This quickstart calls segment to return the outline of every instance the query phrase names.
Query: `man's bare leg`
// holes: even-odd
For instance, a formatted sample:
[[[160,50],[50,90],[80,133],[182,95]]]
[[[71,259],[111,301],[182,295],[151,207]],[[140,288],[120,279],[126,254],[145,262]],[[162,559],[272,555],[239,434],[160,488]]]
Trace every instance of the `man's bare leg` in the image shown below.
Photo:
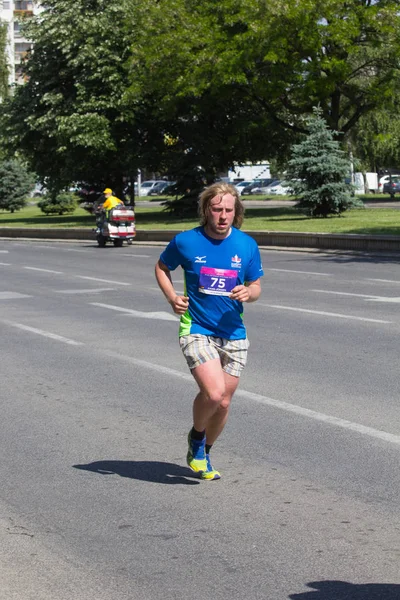
[[[239,382],[239,378],[229,374],[223,371],[219,359],[205,362],[191,372],[200,388],[200,391],[196,397],[193,404],[193,418],[194,428],[200,432],[206,430],[206,441],[207,445],[213,445],[221,433],[227,421],[231,400]]]
[[[229,411],[231,400],[239,382],[239,378],[231,375],[223,371],[225,383],[225,394],[219,406],[212,416],[210,417],[206,426],[206,444],[212,446],[215,442],[223,430],[228,418]]]
[[[219,359],[213,359],[202,364],[192,370],[192,374],[200,389],[193,403],[193,421],[194,427],[198,432],[206,430],[210,420],[216,412],[225,396],[226,388],[224,373]]]

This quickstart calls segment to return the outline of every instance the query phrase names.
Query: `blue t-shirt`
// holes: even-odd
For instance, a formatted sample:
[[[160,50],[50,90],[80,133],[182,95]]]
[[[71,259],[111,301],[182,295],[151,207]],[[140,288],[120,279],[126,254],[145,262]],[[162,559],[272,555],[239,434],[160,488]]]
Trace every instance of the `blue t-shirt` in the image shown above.
[[[243,303],[229,299],[229,292],[234,286],[257,280],[263,273],[260,255],[256,241],[245,233],[233,227],[229,236],[221,240],[214,239],[206,235],[203,226],[180,233],[172,240],[160,256],[161,261],[171,272],[181,265],[184,271],[185,295],[189,297],[189,308],[181,318],[179,336],[197,333],[230,339],[246,339],[246,330],[242,319]]]

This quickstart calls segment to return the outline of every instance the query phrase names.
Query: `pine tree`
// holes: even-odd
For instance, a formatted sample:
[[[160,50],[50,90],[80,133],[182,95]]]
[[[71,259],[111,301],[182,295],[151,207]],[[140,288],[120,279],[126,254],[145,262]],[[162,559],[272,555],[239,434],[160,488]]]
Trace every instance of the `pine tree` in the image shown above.
[[[344,152],[340,148],[339,142],[334,139],[334,133],[328,127],[320,108],[313,108],[313,117],[310,117],[307,123],[309,133],[302,142],[293,146],[292,151],[292,157],[289,161],[288,166],[287,178],[299,201],[295,206],[312,217],[334,215],[339,215],[351,207],[362,206],[361,202],[353,195],[351,186],[345,182],[350,173],[350,163]]]

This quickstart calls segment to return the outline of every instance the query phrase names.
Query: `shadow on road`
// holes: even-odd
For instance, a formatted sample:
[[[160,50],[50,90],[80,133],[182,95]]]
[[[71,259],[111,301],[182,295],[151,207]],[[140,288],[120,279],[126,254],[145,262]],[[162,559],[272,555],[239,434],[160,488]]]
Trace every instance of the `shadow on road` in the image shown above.
[[[115,474],[120,476],[154,483],[171,484],[197,485],[201,482],[198,479],[189,468],[170,463],[151,461],[129,461],[105,460],[90,463],[73,465],[76,469],[88,471],[103,475],[110,475]]]
[[[306,585],[313,590],[301,593],[289,595],[290,600],[400,600],[400,584],[354,584],[342,581],[319,581],[317,582],[311,582]]]

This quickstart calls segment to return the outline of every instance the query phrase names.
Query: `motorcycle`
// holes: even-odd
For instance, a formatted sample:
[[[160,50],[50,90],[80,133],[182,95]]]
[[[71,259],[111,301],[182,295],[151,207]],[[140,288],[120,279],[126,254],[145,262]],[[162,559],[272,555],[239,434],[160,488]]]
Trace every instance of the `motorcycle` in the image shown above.
[[[107,242],[112,242],[117,247],[122,247],[124,240],[131,244],[136,235],[135,216],[132,206],[119,205],[108,211],[108,216],[103,209],[97,211],[98,218],[97,219],[96,238],[99,247],[105,247]]]

